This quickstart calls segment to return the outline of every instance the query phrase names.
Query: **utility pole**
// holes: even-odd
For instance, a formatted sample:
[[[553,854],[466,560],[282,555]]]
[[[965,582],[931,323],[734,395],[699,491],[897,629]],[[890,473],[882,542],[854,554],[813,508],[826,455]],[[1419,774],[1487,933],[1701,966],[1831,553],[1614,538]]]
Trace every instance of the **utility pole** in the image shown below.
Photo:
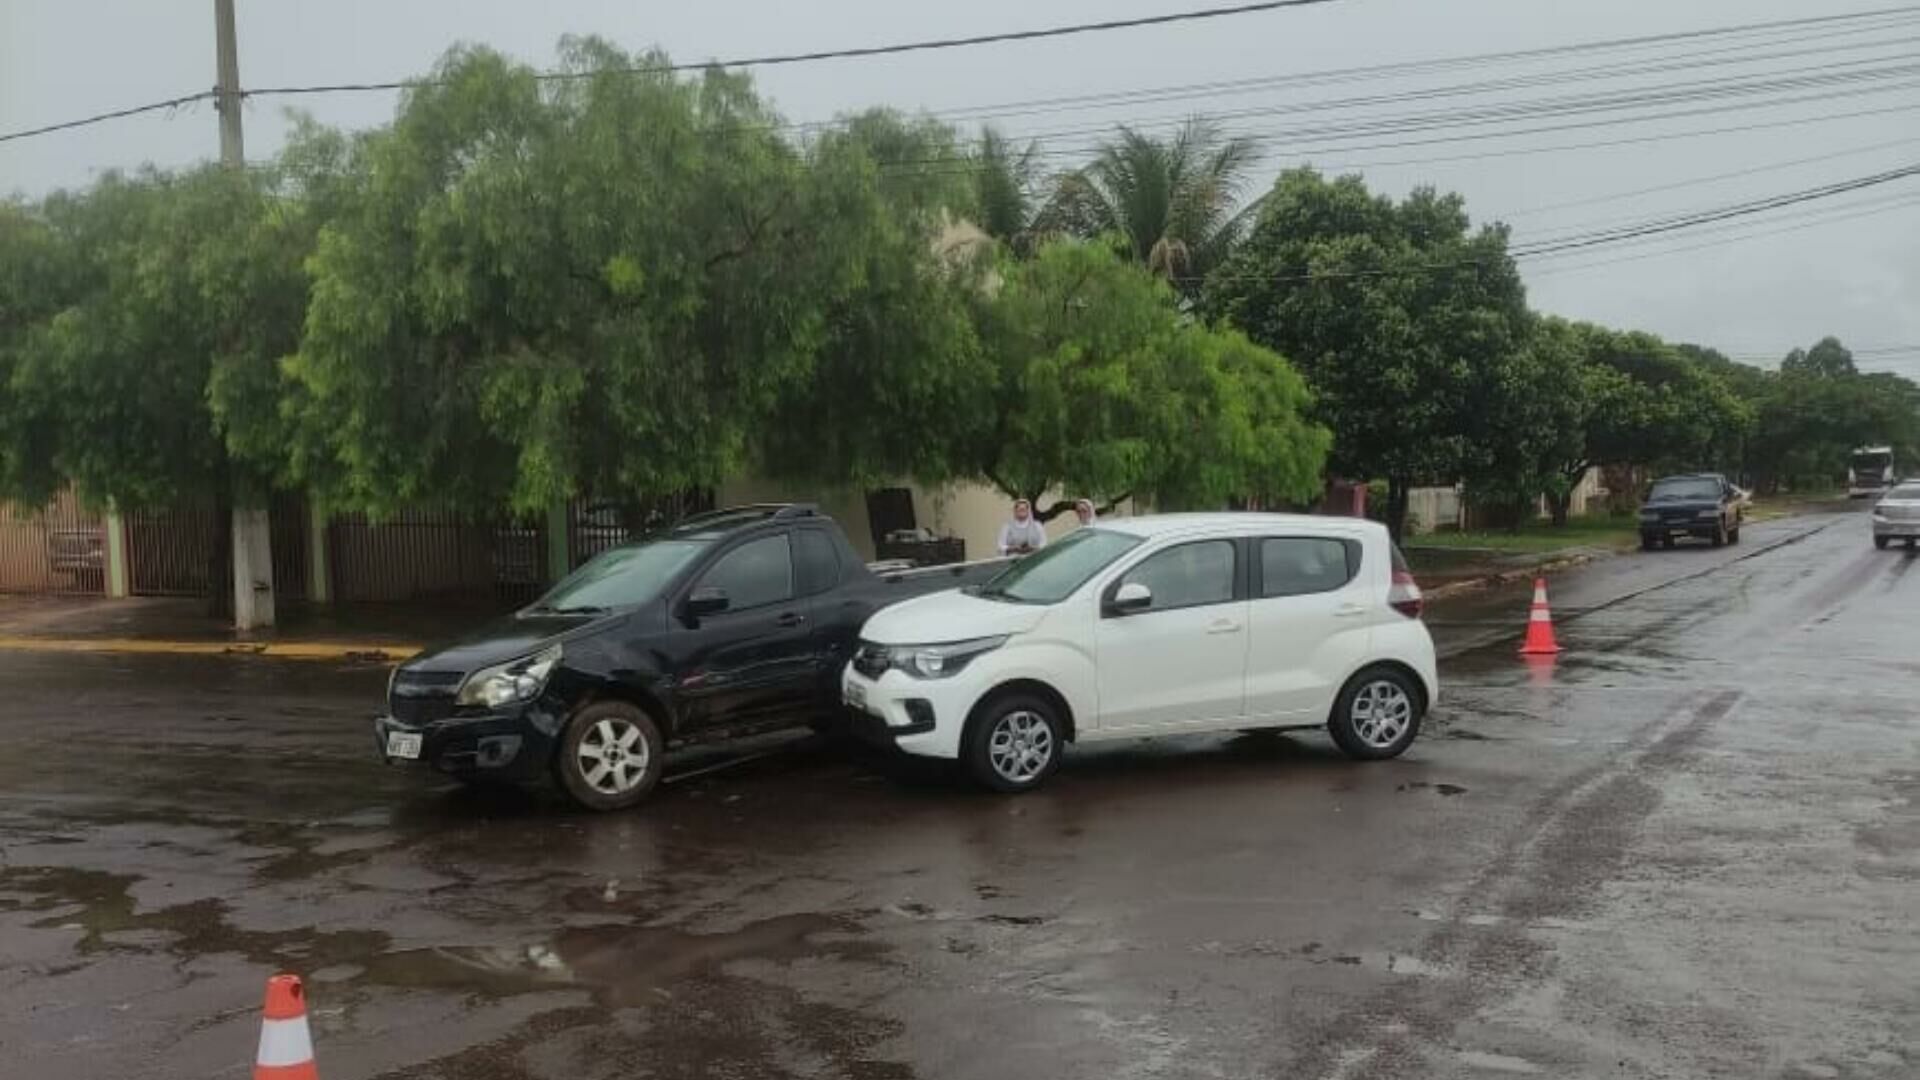
[[[274,626],[275,612],[269,517],[267,509],[245,506],[256,494],[235,484],[231,512],[233,605],[236,630],[244,631]],[[220,127],[221,161],[228,169],[245,170],[242,128],[242,96],[239,79],[234,0],[214,0],[216,27],[216,101]]]

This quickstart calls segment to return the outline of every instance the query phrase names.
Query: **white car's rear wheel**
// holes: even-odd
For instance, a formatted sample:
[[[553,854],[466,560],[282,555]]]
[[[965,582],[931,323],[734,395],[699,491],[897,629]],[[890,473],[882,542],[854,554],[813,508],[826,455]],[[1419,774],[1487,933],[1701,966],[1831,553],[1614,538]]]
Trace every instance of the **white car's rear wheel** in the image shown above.
[[[1349,756],[1366,760],[1377,760],[1395,757],[1404,752],[1417,736],[1424,709],[1422,691],[1412,678],[1396,668],[1376,667],[1361,671],[1349,681],[1338,697],[1329,720],[1329,732],[1338,746]]]

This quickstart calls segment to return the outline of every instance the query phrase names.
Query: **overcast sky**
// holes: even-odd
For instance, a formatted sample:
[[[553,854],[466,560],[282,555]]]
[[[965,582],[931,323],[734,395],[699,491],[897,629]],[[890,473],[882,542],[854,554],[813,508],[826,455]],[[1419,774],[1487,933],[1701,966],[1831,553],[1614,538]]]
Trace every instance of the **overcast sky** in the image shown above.
[[[759,83],[790,120],[816,120],[875,104],[939,111],[1126,90],[1221,82],[1712,28],[1891,6],[1891,0],[1342,0],[1324,6],[1046,41],[761,69]],[[1311,142],[1315,164],[1356,167],[1374,187],[1397,195],[1422,182],[1464,193],[1475,220],[1509,220],[1520,243],[1814,187],[1920,161],[1920,78],[1910,75],[1736,99],[1764,106],[1653,122],[1630,110],[1589,117],[1420,132],[1395,139],[1451,141],[1378,149],[1381,138]],[[1761,362],[1832,332],[1862,352],[1862,366],[1920,376],[1920,177],[1707,230],[1522,263],[1537,309],[1712,345],[1739,358]],[[243,86],[386,80],[420,74],[452,43],[483,43],[546,67],[563,33],[598,33],[632,49],[658,44],[683,61],[896,42],[1218,6],[1226,0],[976,0],[963,4],[869,0],[656,2],[480,0],[238,0],[240,68]],[[1264,110],[1229,126],[1268,136],[1271,154],[1255,193],[1302,143],[1277,136],[1304,126],[1694,82],[1877,68],[1920,61],[1920,20],[1845,35],[1826,28],[1740,40],[1717,39],[1436,73],[1122,104],[1002,119],[1015,134],[1168,122],[1185,113]],[[214,79],[211,0],[0,0],[0,132],[204,90]],[[214,110],[203,104],[0,145],[0,191],[34,195],[145,162],[179,166],[217,153]],[[1677,60],[1672,70],[1366,108],[1325,109],[1324,102],[1604,65]],[[321,122],[355,129],[388,121],[398,95],[375,93],[302,99]],[[256,100],[245,117],[249,157],[273,154],[288,128],[279,104]],[[1795,126],[1543,153],[1508,152],[1801,119]],[[1489,139],[1463,136],[1597,119],[1630,121]],[[1048,143],[1066,162],[1085,137],[1057,136]],[[1799,105],[1779,105],[1780,95],[1848,94]]]

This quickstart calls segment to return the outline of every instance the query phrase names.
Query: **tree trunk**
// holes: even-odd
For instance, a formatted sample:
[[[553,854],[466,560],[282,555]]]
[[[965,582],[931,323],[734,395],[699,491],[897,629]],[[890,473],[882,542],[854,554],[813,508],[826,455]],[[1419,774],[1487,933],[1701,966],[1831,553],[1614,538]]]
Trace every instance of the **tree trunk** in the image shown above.
[[[1388,481],[1388,496],[1385,514],[1385,523],[1389,529],[1392,539],[1397,543],[1403,541],[1410,500],[1410,490],[1407,478],[1389,476]]]
[[[1567,525],[1569,517],[1571,500],[1573,492],[1569,491],[1562,493],[1549,494],[1549,502],[1552,527],[1561,528]]]

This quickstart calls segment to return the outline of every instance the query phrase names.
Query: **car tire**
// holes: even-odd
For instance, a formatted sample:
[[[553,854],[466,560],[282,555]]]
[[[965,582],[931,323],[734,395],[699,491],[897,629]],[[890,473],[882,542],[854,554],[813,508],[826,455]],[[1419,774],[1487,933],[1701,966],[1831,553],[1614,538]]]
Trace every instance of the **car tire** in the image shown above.
[[[563,736],[554,768],[562,790],[576,803],[586,809],[604,812],[627,808],[643,800],[658,783],[663,770],[665,745],[658,725],[644,710],[622,701],[601,701],[586,706],[572,717]]]
[[[1874,544],[1877,549],[1884,550],[1889,546],[1890,538],[1883,536],[1874,536]]]
[[[1655,535],[1647,533],[1642,533],[1640,539],[1640,546],[1642,551],[1650,551],[1655,550],[1658,546],[1659,540]]]
[[[1424,691],[1413,677],[1393,667],[1374,667],[1363,670],[1351,678],[1338,695],[1327,724],[1331,737],[1347,756],[1362,760],[1381,760],[1396,757],[1405,751],[1417,736],[1424,712]]]
[[[1711,547],[1718,548],[1725,546],[1728,541],[1728,530],[1723,520],[1716,525],[1710,537]]]
[[[1026,792],[1039,786],[1058,766],[1064,744],[1063,727],[1051,704],[1036,696],[1016,693],[993,698],[979,708],[969,726],[962,754],[969,772],[977,782],[1002,793]]]

